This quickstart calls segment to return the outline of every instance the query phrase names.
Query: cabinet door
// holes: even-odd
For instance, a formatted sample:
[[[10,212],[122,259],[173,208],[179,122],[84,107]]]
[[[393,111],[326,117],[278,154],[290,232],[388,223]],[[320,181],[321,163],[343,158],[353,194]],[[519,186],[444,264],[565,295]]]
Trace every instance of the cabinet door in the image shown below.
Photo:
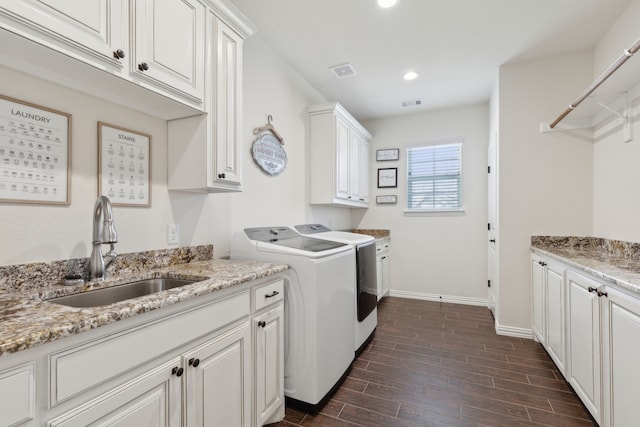
[[[242,95],[243,67],[242,63],[243,39],[221,21],[211,14],[211,20],[214,30],[212,59],[214,63],[212,67],[213,80],[215,84],[211,87],[209,95],[215,104],[211,113],[214,119],[212,133],[214,140],[214,148],[213,152],[215,169],[213,173],[213,180],[226,183],[239,185],[242,181],[241,167],[242,163],[242,143],[241,139],[242,127]]]
[[[201,102],[204,91],[204,50],[206,9],[198,0],[134,0],[134,20],[132,42],[135,52],[130,65],[131,73],[145,81],[151,82],[157,87],[186,97],[193,102]]]
[[[247,427],[251,426],[251,346],[250,342],[251,336],[250,324],[247,322],[215,338],[185,355],[185,364],[187,370],[186,417],[187,421],[186,425],[202,427],[208,426]]]
[[[153,426],[180,427],[182,417],[182,379],[174,373],[174,368],[180,367],[181,358],[174,359],[127,383],[49,422],[49,427],[83,427],[91,425],[126,427]]]
[[[601,370],[600,349],[600,305],[596,289],[602,284],[568,270],[567,275],[568,305],[567,325],[568,353],[568,377],[570,383],[596,421],[600,422],[601,394],[601,385],[600,374]]]
[[[3,2],[0,8],[0,14],[4,14],[24,23],[40,32],[52,37],[56,42],[55,48],[65,50],[69,47],[88,54],[83,59],[90,63],[94,59],[105,61],[120,68],[122,59],[113,53],[117,50],[121,50],[126,59],[129,52],[126,45],[128,24],[128,14],[126,3],[121,0],[86,0],[73,2],[66,0],[23,0]],[[40,41],[30,33],[26,33],[27,37]]]
[[[386,252],[382,257],[382,297],[389,295],[390,287],[390,263],[389,252]]]
[[[351,148],[350,139],[350,127],[344,120],[336,116],[335,119],[335,144],[336,166],[335,197],[341,199],[349,200],[351,195],[350,190],[350,152]]]
[[[256,425],[261,426],[267,423],[279,421],[283,414],[284,402],[284,346],[283,305],[279,304],[278,306],[263,314],[254,318],[254,328],[255,338],[254,343],[255,373]]]
[[[640,421],[640,406],[637,402],[636,395],[637,386],[640,382],[640,372],[638,368],[637,357],[640,351],[640,302],[637,297],[631,297],[614,289],[607,288],[607,296],[602,298],[604,309],[603,324],[604,359],[603,416],[603,425],[608,427],[628,425]]]
[[[532,329],[534,334],[534,338],[542,344],[546,346],[545,335],[545,303],[546,299],[545,292],[545,282],[543,261],[542,258],[532,254],[531,259],[531,271],[532,293],[532,312],[533,316],[532,321]]]
[[[35,417],[35,363],[31,363],[26,365],[0,372],[0,400],[0,425],[5,426],[16,425],[31,420]]]
[[[363,137],[359,135],[358,140],[359,149],[358,150],[358,169],[359,173],[358,182],[358,192],[360,197],[360,201],[367,203],[369,202],[369,184],[370,180],[369,173],[369,142]]]
[[[376,268],[377,290],[377,299],[379,302],[383,295],[383,276],[384,278],[383,271],[383,259],[384,255],[378,254],[376,258]]]
[[[565,350],[565,296],[564,275],[565,269],[561,266],[557,264],[549,262],[546,268],[546,319],[547,323],[546,344],[546,348],[549,354],[559,369],[561,373],[565,374],[565,363],[566,359]]]

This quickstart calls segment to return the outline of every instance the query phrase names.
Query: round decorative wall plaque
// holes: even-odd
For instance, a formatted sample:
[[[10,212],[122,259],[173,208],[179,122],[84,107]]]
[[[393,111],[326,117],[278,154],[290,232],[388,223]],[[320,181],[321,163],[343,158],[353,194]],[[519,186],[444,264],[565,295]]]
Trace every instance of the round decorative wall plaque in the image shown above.
[[[287,157],[283,146],[276,136],[270,132],[266,132],[258,137],[253,143],[251,150],[253,159],[258,166],[269,175],[277,175],[285,170],[287,162]]]

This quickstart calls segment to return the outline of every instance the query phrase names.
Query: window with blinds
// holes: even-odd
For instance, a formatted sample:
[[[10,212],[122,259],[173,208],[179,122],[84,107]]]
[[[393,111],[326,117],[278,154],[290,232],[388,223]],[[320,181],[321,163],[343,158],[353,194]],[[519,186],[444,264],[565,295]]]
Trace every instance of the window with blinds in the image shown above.
[[[408,210],[422,211],[429,210],[458,210],[462,209],[461,192],[461,156],[462,142],[414,147],[407,149],[407,162]]]

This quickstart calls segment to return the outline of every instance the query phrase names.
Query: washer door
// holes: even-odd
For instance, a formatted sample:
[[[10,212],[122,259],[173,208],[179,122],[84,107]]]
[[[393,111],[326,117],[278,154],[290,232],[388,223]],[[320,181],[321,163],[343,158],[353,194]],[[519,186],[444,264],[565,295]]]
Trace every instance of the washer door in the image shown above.
[[[362,245],[356,247],[357,286],[357,318],[360,323],[377,307],[377,285],[376,262],[376,252],[375,241],[371,241],[373,242]]]

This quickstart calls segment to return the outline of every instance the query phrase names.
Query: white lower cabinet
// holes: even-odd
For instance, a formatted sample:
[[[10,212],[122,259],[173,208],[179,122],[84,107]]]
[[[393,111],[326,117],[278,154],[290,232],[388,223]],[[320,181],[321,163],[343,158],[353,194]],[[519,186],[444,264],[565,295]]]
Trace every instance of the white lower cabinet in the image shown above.
[[[51,421],[47,425],[51,427],[82,427],[90,425],[113,426],[180,426],[182,417],[182,382],[177,370],[181,363],[181,359],[176,357],[159,366],[145,374]]]
[[[566,370],[566,345],[565,322],[565,290],[564,286],[565,268],[559,264],[548,261],[546,267],[545,282],[546,280],[546,336],[547,350],[560,371],[563,375]]]
[[[640,380],[637,357],[640,352],[640,295],[595,278],[586,273],[576,271],[562,263],[532,253],[533,317],[533,333],[538,338],[541,321],[545,324],[543,338],[539,340],[598,424],[605,427],[635,426],[640,418],[640,406],[636,403],[635,392]]]
[[[254,425],[259,426],[281,420],[284,414],[284,281],[278,281],[255,289],[254,298],[254,313],[253,320],[254,342],[254,403],[255,410]]]
[[[544,346],[546,345],[545,322],[546,297],[545,288],[545,277],[544,262],[542,258],[532,253],[531,260],[531,271],[532,293],[532,331],[535,339]]]
[[[251,333],[249,321],[187,353],[184,357],[184,364],[187,373],[186,378],[186,426],[234,426],[251,427],[251,371],[250,367],[251,347],[250,339]]]
[[[640,301],[636,298],[607,286],[606,293],[606,298],[601,298],[603,305],[603,367],[603,421],[602,425],[609,427],[632,426],[637,425],[640,419],[640,405],[638,405],[636,395],[637,387],[640,382],[640,370],[638,366],[638,354],[640,354]]]
[[[270,279],[261,279],[221,291],[219,295],[210,294],[95,329],[0,358],[0,426],[18,425],[60,427],[99,425],[126,427],[153,426],[191,426],[258,427],[268,423],[280,421],[284,415],[284,328],[283,324],[284,280],[277,276]]]
[[[389,283],[390,279],[389,268],[390,260],[389,256],[390,250],[390,239],[387,238],[376,240],[376,262],[377,284],[377,297],[378,301],[389,294]]]
[[[601,386],[600,375],[601,371],[600,348],[601,333],[600,322],[600,303],[597,292],[600,283],[592,279],[570,271],[567,275],[568,301],[567,326],[568,349],[569,359],[567,376],[570,383],[596,421],[600,422],[601,416]]]
[[[28,363],[26,365],[10,368],[0,372],[0,414],[0,426],[7,426],[16,425],[34,419],[35,415],[35,363]]]

